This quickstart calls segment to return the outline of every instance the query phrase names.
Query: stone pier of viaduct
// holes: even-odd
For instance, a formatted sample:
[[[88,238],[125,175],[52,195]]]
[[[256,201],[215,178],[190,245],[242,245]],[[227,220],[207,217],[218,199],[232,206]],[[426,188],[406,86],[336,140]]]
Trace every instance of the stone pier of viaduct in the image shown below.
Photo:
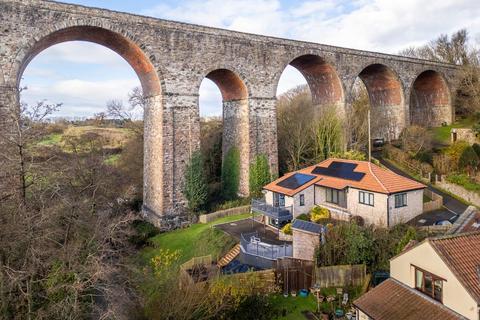
[[[387,112],[395,128],[387,138],[393,138],[407,124],[436,125],[453,120],[454,112],[451,106],[456,70],[455,66],[410,58],[230,31],[69,4],[37,0],[0,0],[0,114],[18,107],[18,88],[23,72],[30,61],[43,50],[58,43],[77,40],[93,42],[108,47],[124,58],[136,72],[148,101],[144,116],[145,129],[144,164],[144,211],[150,220],[160,223],[165,216],[183,213],[185,202],[182,191],[184,169],[192,152],[199,148],[199,86],[204,78],[210,78],[219,88],[223,97],[224,141],[223,152],[235,145],[241,152],[241,192],[248,193],[248,165],[257,153],[267,155],[273,172],[277,171],[276,92],[279,79],[286,66],[290,65],[298,69],[306,78],[315,107],[335,105],[345,114],[351,104],[355,79],[359,77],[364,83],[369,94],[373,118],[379,112]]]

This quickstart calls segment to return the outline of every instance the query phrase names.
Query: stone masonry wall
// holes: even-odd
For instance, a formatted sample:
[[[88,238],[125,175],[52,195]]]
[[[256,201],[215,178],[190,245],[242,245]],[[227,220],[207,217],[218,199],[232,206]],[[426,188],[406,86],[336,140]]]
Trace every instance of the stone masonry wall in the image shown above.
[[[126,59],[138,75],[145,93],[149,98],[149,104],[145,113],[145,142],[144,197],[145,213],[149,219],[161,225],[163,217],[176,217],[184,212],[185,200],[182,193],[184,168],[192,152],[199,148],[199,127],[198,98],[200,82],[215,70],[228,70],[243,81],[249,98],[242,102],[240,125],[230,115],[230,106],[226,105],[228,124],[225,134],[242,147],[242,192],[248,190],[248,162],[260,153],[267,154],[273,174],[278,173],[276,107],[276,95],[277,85],[284,68],[294,60],[298,62],[295,66],[309,76],[310,84],[319,83],[315,77],[328,75],[321,82],[314,96],[319,101],[336,100],[339,107],[348,108],[353,98],[353,84],[358,75],[371,64],[384,65],[398,81],[397,93],[405,98],[396,117],[402,119],[402,123],[409,124],[410,95],[414,81],[423,71],[430,70],[444,79],[442,89],[437,85],[424,87],[439,91],[445,96],[447,91],[452,92],[456,68],[450,65],[397,56],[243,33],[175,22],[106,10],[40,0],[0,0],[0,88],[17,88],[26,65],[42,50],[57,43],[76,40],[91,41],[110,48]],[[19,106],[10,96],[9,90],[0,89],[0,109],[15,109]],[[239,89],[221,83],[225,92]],[[303,56],[317,56],[322,59],[296,59]],[[447,105],[447,113],[452,114],[451,105]],[[318,94],[327,94],[323,100]]]
[[[320,242],[320,235],[302,231],[297,229],[293,229],[293,258],[298,259],[313,261],[314,257],[315,249],[319,246]]]

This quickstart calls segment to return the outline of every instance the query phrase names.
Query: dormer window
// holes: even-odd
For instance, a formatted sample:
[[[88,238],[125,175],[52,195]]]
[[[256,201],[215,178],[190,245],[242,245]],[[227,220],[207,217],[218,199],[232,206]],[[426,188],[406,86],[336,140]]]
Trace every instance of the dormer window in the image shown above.
[[[420,291],[438,301],[442,303],[443,295],[443,283],[444,279],[422,269],[415,267],[415,288]]]

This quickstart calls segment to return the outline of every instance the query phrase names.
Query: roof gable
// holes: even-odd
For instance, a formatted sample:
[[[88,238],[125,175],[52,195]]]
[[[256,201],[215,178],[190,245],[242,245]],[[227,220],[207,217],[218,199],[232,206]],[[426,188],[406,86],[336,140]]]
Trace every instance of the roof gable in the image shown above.
[[[425,314],[430,319],[441,319],[445,320],[466,319],[466,318],[427,296],[414,289],[409,287],[394,279],[392,278],[386,280],[353,302],[355,306],[370,317],[376,320],[398,319],[409,320],[425,319]]]
[[[480,304],[480,232],[475,232],[473,233],[468,233],[451,236],[447,236],[436,238],[429,240],[431,245],[459,281],[475,300]]]

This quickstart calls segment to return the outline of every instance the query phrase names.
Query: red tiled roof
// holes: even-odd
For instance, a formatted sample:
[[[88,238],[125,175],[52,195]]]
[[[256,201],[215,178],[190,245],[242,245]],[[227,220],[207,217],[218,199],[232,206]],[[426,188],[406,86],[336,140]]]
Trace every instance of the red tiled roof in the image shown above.
[[[368,161],[346,160],[342,159],[330,158],[318,164],[289,173],[265,186],[264,189],[292,196],[301,191],[314,184],[331,188],[342,189],[348,186],[369,191],[388,194],[425,188],[425,185],[418,182],[399,175],[389,170],[380,167]],[[318,166],[327,168],[333,161],[358,164],[353,172],[360,172],[365,174],[361,180],[357,181],[327,176],[312,173],[313,169]],[[316,178],[294,190],[278,186],[277,184],[295,173],[299,173],[315,175]]]
[[[465,288],[480,305],[480,232],[475,232],[473,233],[466,233],[429,239],[431,245]]]
[[[375,320],[391,320],[395,319],[410,320],[433,319],[452,320],[467,319],[447,307],[416,290],[407,286],[392,278],[386,280],[353,302],[354,306]]]

